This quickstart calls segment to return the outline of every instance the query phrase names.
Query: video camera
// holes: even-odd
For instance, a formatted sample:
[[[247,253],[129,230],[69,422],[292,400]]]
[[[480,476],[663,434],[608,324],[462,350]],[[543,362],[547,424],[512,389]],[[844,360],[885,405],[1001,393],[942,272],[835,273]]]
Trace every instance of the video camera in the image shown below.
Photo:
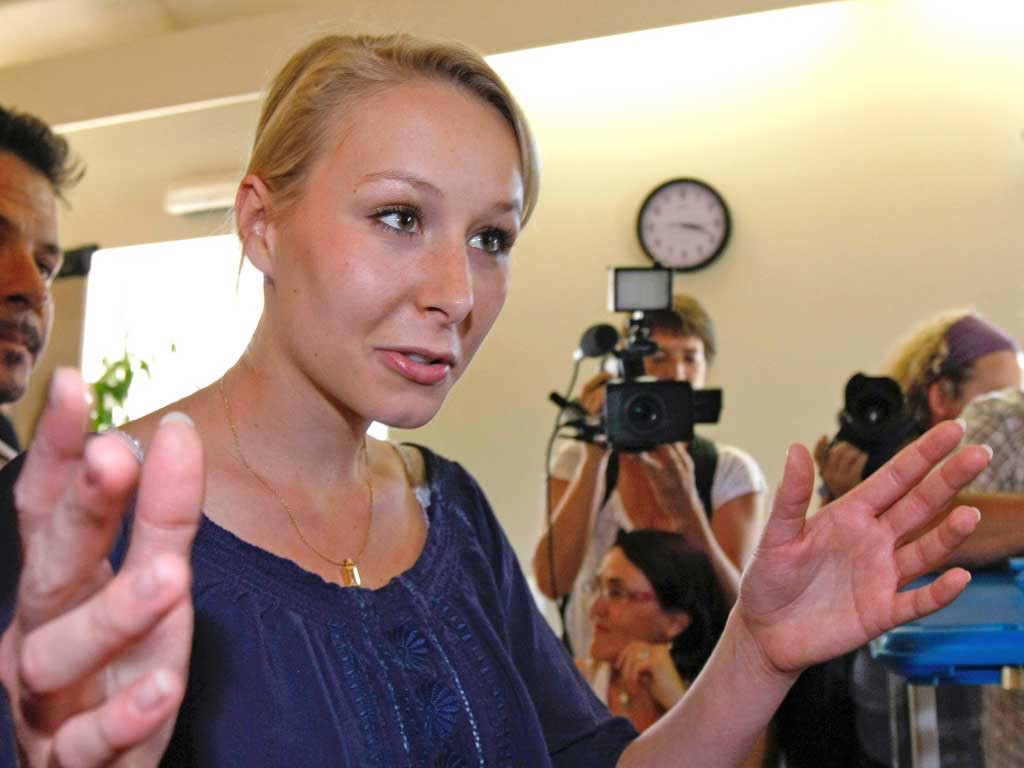
[[[845,400],[843,410],[838,414],[839,430],[832,442],[845,441],[869,455],[862,476],[863,480],[878,469],[901,448],[915,438],[920,431],[909,413],[902,390],[896,381],[888,377],[872,377],[858,372],[850,378],[845,387]]]
[[[658,352],[658,345],[650,338],[651,330],[644,313],[652,311],[672,309],[672,271],[658,268],[613,268],[610,272],[610,310],[631,313],[626,344],[618,349],[619,334],[612,326],[605,324],[593,326],[584,333],[578,355],[586,357],[614,356],[618,362],[618,378],[608,381],[600,423],[586,425],[583,419],[577,420],[579,439],[594,441],[603,438],[613,449],[623,452],[647,451],[659,444],[692,440],[694,423],[716,423],[722,407],[722,390],[696,390],[686,381],[661,381],[645,375],[643,359]],[[562,398],[552,397],[557,403]]]

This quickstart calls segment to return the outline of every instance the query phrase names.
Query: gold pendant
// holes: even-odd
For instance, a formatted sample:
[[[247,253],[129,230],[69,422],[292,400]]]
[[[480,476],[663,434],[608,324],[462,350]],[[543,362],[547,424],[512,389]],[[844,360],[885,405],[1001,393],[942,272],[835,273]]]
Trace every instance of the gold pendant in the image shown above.
[[[342,563],[340,567],[340,574],[342,585],[346,587],[361,586],[361,581],[359,571],[357,565],[353,560],[346,558]]]

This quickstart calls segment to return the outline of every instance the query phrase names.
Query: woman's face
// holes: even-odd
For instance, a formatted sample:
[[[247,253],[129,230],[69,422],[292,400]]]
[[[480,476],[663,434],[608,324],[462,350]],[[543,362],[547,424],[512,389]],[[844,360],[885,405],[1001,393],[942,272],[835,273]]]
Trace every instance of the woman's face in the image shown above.
[[[507,297],[510,248],[520,230],[523,191],[519,151],[513,130],[496,110],[453,85],[423,79],[395,86],[350,104],[328,134],[321,156],[311,169],[301,198],[277,220],[271,211],[266,220],[266,263],[257,263],[269,279],[266,308],[277,347],[330,399],[362,418],[405,428],[420,426],[432,418],[486,336]]]
[[[683,612],[667,612],[660,607],[649,581],[642,571],[627,558],[620,547],[612,547],[603,560],[593,586],[590,615],[594,630],[590,651],[591,658],[597,661],[614,662],[625,647],[632,642],[663,643],[668,642],[687,627],[690,618]]]
[[[995,391],[1012,387],[1021,388],[1022,382],[1021,356],[1018,351],[1004,350],[983,355],[973,362],[969,377],[960,396],[955,398],[948,398],[941,395],[941,388],[936,394],[936,399],[931,404],[934,423],[958,417],[966,406],[977,397]]]
[[[696,389],[704,388],[708,366],[703,340],[696,336],[678,335],[656,330],[650,336],[658,345],[660,350],[655,354],[645,358],[646,373],[662,380],[687,381]]]

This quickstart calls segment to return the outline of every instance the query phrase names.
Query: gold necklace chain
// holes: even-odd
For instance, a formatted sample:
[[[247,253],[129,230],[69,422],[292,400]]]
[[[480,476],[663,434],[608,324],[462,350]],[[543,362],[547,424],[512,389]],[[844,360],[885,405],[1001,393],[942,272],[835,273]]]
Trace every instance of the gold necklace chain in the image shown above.
[[[257,482],[276,498],[285,511],[292,526],[301,541],[307,548],[324,561],[338,568],[341,581],[344,586],[361,586],[361,580],[356,560],[363,555],[368,543],[374,510],[374,492],[368,462],[366,439],[364,434],[362,448],[366,476],[366,484],[368,499],[368,523],[362,544],[355,556],[338,561],[327,556],[318,549],[305,537],[294,516],[290,507],[277,490],[249,464],[242,450],[240,441],[226,394],[224,384],[224,376],[217,382],[226,417],[233,439],[235,449],[241,463]]]

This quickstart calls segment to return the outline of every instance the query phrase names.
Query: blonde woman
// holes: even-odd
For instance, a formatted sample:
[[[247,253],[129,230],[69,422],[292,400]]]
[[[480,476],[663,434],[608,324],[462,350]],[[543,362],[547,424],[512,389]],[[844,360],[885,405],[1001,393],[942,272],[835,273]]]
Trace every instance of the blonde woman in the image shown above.
[[[245,256],[264,274],[265,310],[246,353],[217,383],[127,427],[140,452],[115,433],[86,440],[83,383],[72,370],[57,373],[28,459],[9,466],[24,555],[12,621],[0,641],[0,677],[9,694],[13,735],[25,766],[171,765],[176,766],[666,766],[685,754],[707,767],[740,763],[801,667],[864,643],[874,634],[946,604],[962,590],[968,575],[955,569],[922,591],[898,592],[898,586],[937,563],[974,528],[976,512],[962,508],[933,533],[897,548],[896,542],[980,471],[989,457],[981,447],[964,447],[935,474],[925,474],[961,440],[957,424],[943,424],[895,460],[893,471],[805,523],[814,470],[806,449],[792,447],[775,507],[717,650],[684,699],[641,736],[597,701],[540,616],[514,556],[481,491],[464,469],[427,450],[368,440],[365,430],[373,420],[409,429],[431,420],[496,320],[508,290],[509,253],[537,198],[536,164],[527,124],[499,79],[481,58],[461,47],[401,38],[330,37],[297,53],[271,86],[235,211]]]

